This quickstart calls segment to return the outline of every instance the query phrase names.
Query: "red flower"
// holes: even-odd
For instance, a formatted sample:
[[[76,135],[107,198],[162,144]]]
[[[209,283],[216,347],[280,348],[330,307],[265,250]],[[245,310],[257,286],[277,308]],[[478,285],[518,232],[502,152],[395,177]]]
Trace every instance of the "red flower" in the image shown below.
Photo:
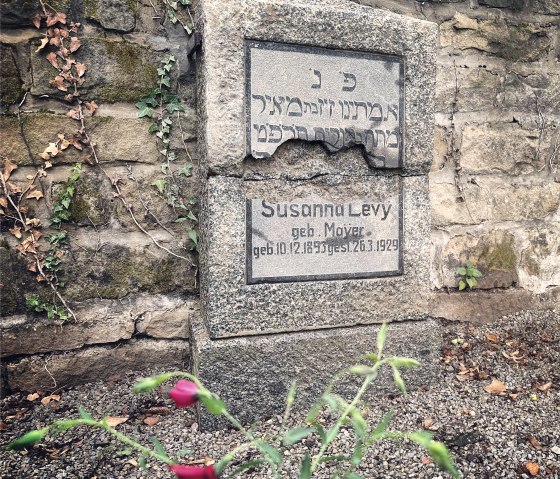
[[[177,382],[177,383],[169,392],[169,396],[175,402],[176,407],[181,408],[188,407],[193,405],[197,402],[198,398],[199,388],[196,383],[182,379]],[[202,476],[192,476],[195,477],[204,477]]]
[[[176,465],[172,465],[168,467],[176,474],[178,479],[217,479],[214,469],[212,465],[201,467],[196,466]]]

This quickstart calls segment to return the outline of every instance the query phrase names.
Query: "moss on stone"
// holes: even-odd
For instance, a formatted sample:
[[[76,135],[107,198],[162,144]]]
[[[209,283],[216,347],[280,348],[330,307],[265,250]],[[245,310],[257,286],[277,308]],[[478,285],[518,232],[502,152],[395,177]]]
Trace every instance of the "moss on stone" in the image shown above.
[[[19,75],[19,72],[12,54],[12,49],[4,45],[0,45],[0,79],[2,86],[0,97],[0,103],[3,105],[10,105],[19,103],[23,95],[22,87],[23,83]]]
[[[511,273],[516,274],[517,256],[514,247],[514,239],[510,236],[508,237],[504,237],[502,241],[493,245],[494,246],[486,245],[484,248],[480,257],[480,261],[483,261],[487,266],[488,270],[494,269],[511,272]]]

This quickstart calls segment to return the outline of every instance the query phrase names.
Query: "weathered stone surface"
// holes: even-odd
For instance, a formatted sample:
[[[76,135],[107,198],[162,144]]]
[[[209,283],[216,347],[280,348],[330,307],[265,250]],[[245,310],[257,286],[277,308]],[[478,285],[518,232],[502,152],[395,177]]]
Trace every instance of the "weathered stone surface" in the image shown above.
[[[474,291],[446,293],[442,292],[434,293],[432,297],[430,316],[451,320],[481,322],[490,322],[517,311],[528,310],[556,310],[560,302],[560,288],[552,288],[546,294],[534,295],[529,292],[519,288],[504,290],[498,290],[490,292],[473,290]]]
[[[80,61],[89,67],[85,76],[86,81],[80,88],[81,95],[90,99],[111,103],[122,101],[134,102],[149,92],[156,82],[157,78],[156,70],[160,63],[160,59],[157,53],[136,44],[120,41],[114,41],[92,37],[85,37],[82,41],[82,45],[76,54]],[[56,90],[48,83],[53,79],[56,72],[42,54],[33,52],[31,61],[33,73],[33,85],[31,89],[31,93],[38,96],[44,94],[56,97],[63,97],[64,93]]]
[[[495,8],[503,8],[515,10],[519,10],[523,9],[524,4],[524,0],[479,0],[479,4],[482,5]]]
[[[14,390],[34,391],[40,388],[56,386],[67,386],[105,379],[128,370],[142,370],[148,368],[156,368],[160,370],[167,368],[185,368],[189,360],[189,347],[188,342],[181,340],[159,340],[141,339],[123,343],[118,346],[98,346],[86,348],[78,351],[44,356],[36,356],[7,364],[9,387]]]
[[[468,260],[472,261],[477,269],[481,271],[482,277],[478,279],[477,289],[483,289],[506,288],[516,284],[518,280],[517,268],[518,264],[514,234],[498,230],[487,233],[472,232],[467,234],[458,234],[444,240],[434,239],[434,243],[442,246],[434,248],[433,267],[438,276],[434,281],[436,288],[457,288],[460,278],[456,273],[457,268],[463,267]]]
[[[507,73],[504,80],[502,102],[503,107],[536,114],[542,114],[547,118],[554,115],[557,115],[560,110],[560,75],[556,68],[551,71],[547,71],[542,68],[534,71],[512,70]]]
[[[0,97],[0,108],[13,104],[19,103],[23,96],[22,85],[23,83],[20,77],[18,69],[14,58],[12,49],[4,44],[0,44],[0,80],[2,87]]]
[[[409,172],[426,171],[429,167],[433,137],[432,125],[429,119],[433,113],[433,94],[435,82],[435,46],[437,30],[435,24],[336,0],[281,3],[269,0],[240,0],[224,4],[211,1],[199,1],[198,28],[204,39],[203,55],[199,64],[200,85],[198,101],[201,114],[200,139],[205,146],[202,157],[204,167],[214,173],[239,174],[246,154],[244,138],[246,127],[244,110],[245,74],[244,39],[314,46],[333,49],[380,53],[404,57],[407,67],[405,79],[405,96],[407,103],[405,110],[405,126],[404,171]],[[362,153],[353,149],[343,156],[344,160]]]
[[[84,15],[87,19],[96,21],[104,28],[110,30],[115,30],[119,32],[129,32],[133,30],[136,23],[135,14],[137,7],[136,1],[124,1],[116,2],[109,0],[89,0],[84,3]]]
[[[452,179],[448,180],[446,172],[440,176],[440,172],[431,174],[430,194],[432,207],[432,216],[434,224],[441,226],[456,224],[477,224],[487,221],[507,221],[542,220],[557,214],[560,203],[560,183],[555,183],[539,181],[523,183],[502,177],[488,176],[477,176],[474,183],[464,181],[463,201]]]
[[[1,23],[3,27],[12,27],[28,26],[32,24],[30,19],[36,14],[42,12],[40,4],[38,0],[25,1],[19,0],[1,0],[0,4],[0,8],[2,12],[1,19]],[[56,11],[69,13],[71,5],[71,0],[54,0],[48,3]]]
[[[201,261],[203,300],[211,337],[217,337],[308,329],[320,327],[360,324],[422,317],[426,307],[429,246],[429,217],[427,193],[427,181],[425,177],[386,178],[333,176],[298,182],[270,181],[244,181],[235,178],[211,177],[208,181],[202,231],[204,239]],[[302,198],[314,194],[339,200],[375,198],[378,190],[385,191],[401,183],[403,190],[403,244],[407,246],[402,249],[404,274],[384,278],[284,283],[266,283],[248,286],[246,278],[246,225],[243,213],[247,198],[267,198],[271,201]],[[351,224],[348,218],[343,218],[340,223]]]
[[[292,381],[297,381],[298,392],[295,407],[298,411],[309,406],[323,391],[336,372],[359,362],[363,354],[375,351],[375,342],[378,326],[356,327],[248,338],[240,338],[212,341],[207,336],[203,324],[195,324],[193,328],[194,349],[193,353],[194,371],[209,389],[217,393],[228,405],[228,409],[243,422],[250,422],[256,419],[281,413],[284,408],[284,399]],[[439,324],[433,320],[418,322],[394,323],[389,326],[384,354],[412,357],[423,363],[418,370],[402,372],[410,389],[423,385],[428,386],[437,380],[437,365],[441,340]],[[380,392],[398,392],[390,374],[380,374],[367,398],[379,397]],[[206,429],[213,429],[223,425],[219,418],[210,415],[200,407],[200,425]],[[341,383],[337,392],[350,398],[358,387],[358,380]]]
[[[482,66],[476,67],[458,66],[445,63],[440,65],[438,69],[437,83],[436,112],[448,112],[452,111],[465,112],[489,110],[497,106],[499,93],[501,89],[501,75]]]
[[[194,316],[200,315],[200,308],[199,301],[195,300],[181,300],[178,302],[176,298],[172,298],[161,296],[153,303],[152,309],[142,313],[137,323],[137,329],[139,333],[146,334],[155,338],[162,338],[171,339],[180,338],[185,339],[189,337],[189,325]]]
[[[538,25],[529,23],[509,24],[505,23],[501,24],[497,21],[479,20],[458,12],[451,21],[444,22],[441,26],[440,43],[441,47],[451,47],[460,51],[467,51],[480,52],[513,61],[534,61],[538,60],[548,53],[552,45],[552,31]]]
[[[560,0],[533,0],[532,8],[534,12],[542,14],[560,15]]]
[[[542,225],[537,229],[525,231],[523,235],[520,235],[522,239],[520,250],[519,273],[521,285],[531,291],[538,293],[544,292],[552,285],[556,285],[560,284],[560,222],[556,221],[548,224]]]
[[[9,317],[0,319],[0,329],[2,336],[2,357],[29,354],[76,349],[88,344],[98,344],[115,342],[125,339],[130,339],[134,331],[134,322],[130,316],[125,316],[117,303],[98,300],[93,308],[90,302],[85,311],[83,307],[76,308],[75,314],[79,317],[79,322],[68,321],[66,322],[49,320],[44,317],[26,316],[22,315]]]
[[[537,156],[539,145],[539,131],[535,129],[527,129],[516,123],[499,123],[466,124],[462,130],[462,141],[460,153],[460,161],[464,172],[477,174],[492,173],[503,173],[515,175],[527,174],[541,170],[544,164],[544,155]]]

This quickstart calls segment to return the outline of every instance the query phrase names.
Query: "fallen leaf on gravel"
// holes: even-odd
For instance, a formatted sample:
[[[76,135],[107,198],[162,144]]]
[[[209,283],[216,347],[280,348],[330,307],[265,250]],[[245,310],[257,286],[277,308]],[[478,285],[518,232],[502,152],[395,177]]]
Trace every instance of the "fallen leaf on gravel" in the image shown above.
[[[424,457],[421,458],[421,463],[425,465],[429,464],[433,462],[433,460],[429,457],[424,456]]]
[[[498,343],[498,337],[497,335],[492,333],[489,333],[485,335],[485,336],[487,340],[493,343]]]
[[[538,450],[540,450],[542,449],[542,445],[540,443],[535,437],[531,436],[529,437],[529,441],[534,448]]]
[[[167,415],[172,414],[172,412],[168,407],[162,406],[160,407],[152,407],[144,411],[144,413],[148,414]]]
[[[157,417],[151,416],[150,417],[146,417],[143,422],[149,426],[152,426],[160,422],[161,419]]]
[[[433,427],[433,420],[430,418],[426,418],[423,422],[423,426],[425,429],[429,429],[432,425]]]
[[[475,416],[476,414],[477,413],[473,410],[466,407],[463,407],[462,410],[462,414],[471,416]]]
[[[130,418],[126,417],[106,417],[105,420],[109,426],[114,428],[115,427],[125,422]]]
[[[9,426],[5,423],[1,421],[0,422],[0,430],[5,430],[9,429]]]
[[[546,383],[541,385],[536,385],[536,388],[541,391],[544,392],[548,390],[552,386],[552,382],[550,381]]]
[[[490,384],[484,387],[485,391],[491,394],[501,395],[505,392],[506,388],[505,384],[502,382],[495,379],[490,383]]]
[[[33,401],[39,398],[39,394],[35,393],[31,394],[30,394],[26,397],[27,401]]]
[[[51,395],[47,396],[40,400],[43,405],[47,405],[52,401],[58,401],[60,400],[60,396],[58,395]]]
[[[525,467],[529,473],[533,476],[539,475],[538,474],[539,470],[539,466],[537,463],[531,462],[527,462],[525,465]]]

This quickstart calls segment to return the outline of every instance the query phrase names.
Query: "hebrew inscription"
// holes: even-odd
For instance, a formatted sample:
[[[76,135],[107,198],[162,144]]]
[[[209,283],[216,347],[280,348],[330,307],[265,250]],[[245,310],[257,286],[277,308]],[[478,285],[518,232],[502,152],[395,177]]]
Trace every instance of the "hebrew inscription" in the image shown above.
[[[256,158],[270,157],[281,144],[291,139],[322,142],[331,152],[361,144],[365,153],[375,166],[382,168],[399,168],[402,162],[404,113],[403,89],[404,81],[404,62],[400,57],[360,52],[334,50],[266,42],[248,41],[246,45],[246,75],[247,153]]]
[[[273,202],[263,198],[247,199],[246,204],[247,284],[354,278],[365,278],[398,275],[402,274],[402,195],[397,192],[375,200],[362,199],[344,202],[335,202],[315,196],[295,201]]]

